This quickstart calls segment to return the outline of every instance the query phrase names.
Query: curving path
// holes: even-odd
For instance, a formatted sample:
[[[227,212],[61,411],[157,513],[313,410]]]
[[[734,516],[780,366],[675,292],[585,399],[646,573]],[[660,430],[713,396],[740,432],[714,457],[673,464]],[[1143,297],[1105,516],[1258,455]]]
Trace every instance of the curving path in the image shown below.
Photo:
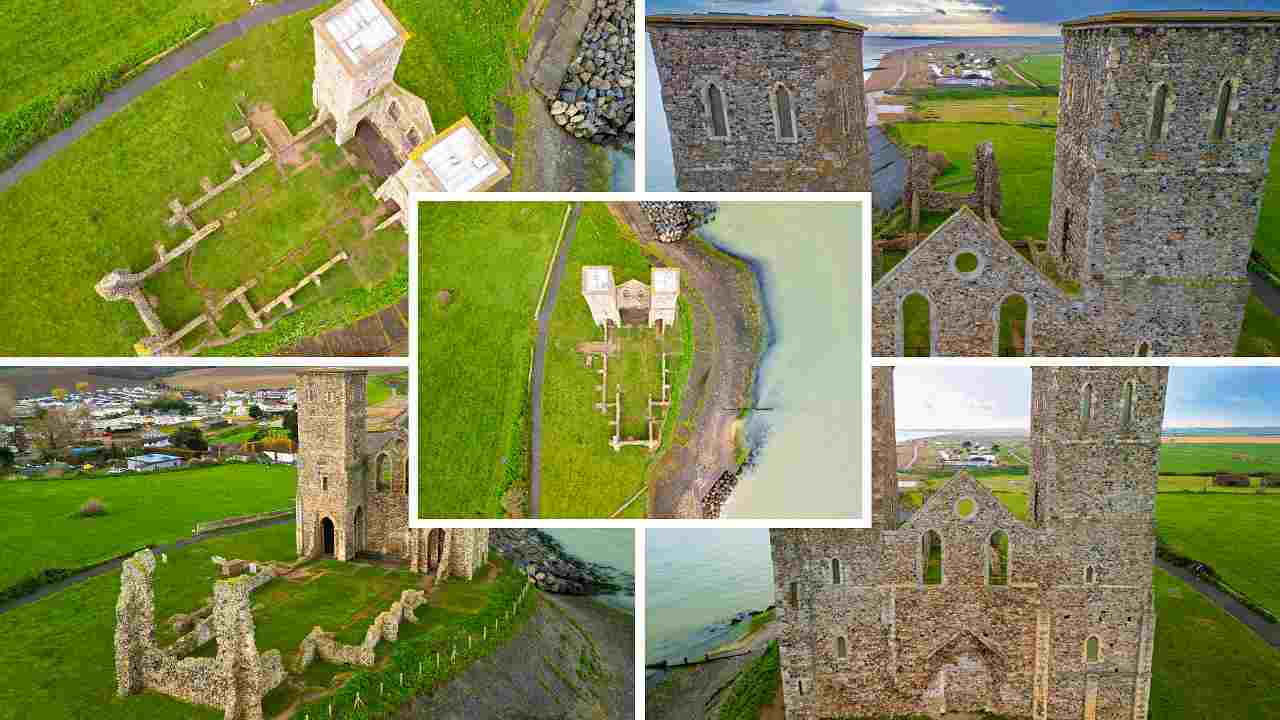
[[[1269,622],[1263,617],[1212,585],[1200,579],[1191,571],[1171,564],[1157,557],[1154,564],[1161,569],[1185,582],[1208,599],[1235,617],[1256,634],[1273,647],[1280,648],[1280,624]]]
[[[545,357],[548,327],[567,260],[569,249],[576,231],[576,225],[582,209],[582,203],[573,203],[560,246],[548,284],[547,295],[538,316],[538,333],[536,338],[531,380],[530,490],[530,515],[535,518],[540,516],[541,465],[540,451],[542,428],[542,396],[545,368]]]
[[[255,28],[273,21],[333,1],[329,0],[285,0],[271,5],[259,5],[235,20],[216,27],[192,42],[163,57],[122,87],[106,95],[101,103],[76,121],[72,126],[34,146],[13,166],[0,173],[0,191],[7,189],[59,152],[123,109],[136,98]]]
[[[27,595],[0,603],[0,614],[34,602],[74,585],[118,569],[125,558],[134,554],[131,552],[76,574],[58,582],[42,586]],[[210,539],[278,525],[293,523],[296,518],[289,516],[222,529],[187,538],[181,538],[170,544],[152,546],[152,550],[157,554],[171,552]]]
[[[1264,305],[1276,315],[1280,316],[1280,290],[1274,286],[1264,277],[1256,271],[1249,270],[1249,277],[1252,287],[1254,293]]]

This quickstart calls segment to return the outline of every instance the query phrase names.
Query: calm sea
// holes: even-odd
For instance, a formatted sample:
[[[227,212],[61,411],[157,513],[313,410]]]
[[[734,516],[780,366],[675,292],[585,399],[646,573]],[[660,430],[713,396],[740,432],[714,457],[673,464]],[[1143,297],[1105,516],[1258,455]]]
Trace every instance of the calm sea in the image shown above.
[[[745,471],[723,514],[727,517],[860,517],[861,384],[859,371],[861,320],[857,302],[861,272],[861,206],[855,204],[809,203],[721,203],[717,218],[701,232],[720,248],[751,261],[760,277],[769,328],[767,345],[756,376],[756,406],[770,410],[752,413],[745,427],[746,444],[755,450],[754,465]]]
[[[634,531],[628,528],[592,528],[588,529],[568,528],[548,528],[543,531],[556,539],[565,551],[583,560],[608,566],[621,573],[620,584],[631,585],[634,581]],[[623,592],[618,594],[598,596],[601,600],[634,613],[635,604],[633,592]]]
[[[1280,437],[1280,427],[1272,426],[1251,427],[1239,426],[1237,427],[1203,427],[1163,428],[1162,435],[1174,437],[1210,437],[1215,436]],[[995,430],[978,428],[961,430],[927,429],[896,430],[896,438],[899,443],[932,436],[968,432],[983,433],[1016,434],[1020,432],[1024,436],[1029,435],[1029,431],[1022,431],[1003,429]]]
[[[772,568],[768,532],[764,529],[650,529],[646,531],[646,663],[698,656],[735,639],[746,625],[731,626],[728,621],[739,612],[763,609],[773,603]]]

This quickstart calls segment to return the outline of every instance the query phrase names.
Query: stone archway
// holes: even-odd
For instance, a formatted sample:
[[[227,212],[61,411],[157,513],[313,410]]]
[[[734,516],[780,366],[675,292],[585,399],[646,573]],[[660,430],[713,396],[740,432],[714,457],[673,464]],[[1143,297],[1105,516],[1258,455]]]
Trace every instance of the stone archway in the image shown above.
[[[429,531],[427,541],[427,572],[432,573],[437,571],[441,563],[443,556],[443,549],[445,538],[445,533],[443,529],[436,528]]]
[[[1003,662],[999,654],[972,633],[963,631],[930,655],[928,666],[930,678],[926,696],[932,711],[938,714],[955,712],[976,713],[993,710],[997,683],[1002,677]]]
[[[321,520],[320,529],[322,554],[329,556],[335,555],[336,546],[335,527],[333,522],[330,518],[326,517]]]

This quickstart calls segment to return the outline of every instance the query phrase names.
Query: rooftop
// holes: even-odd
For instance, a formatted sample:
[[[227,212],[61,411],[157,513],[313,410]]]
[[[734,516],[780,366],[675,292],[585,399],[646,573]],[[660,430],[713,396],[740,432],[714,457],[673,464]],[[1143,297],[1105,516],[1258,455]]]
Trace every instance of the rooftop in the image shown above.
[[[354,67],[376,56],[394,40],[406,38],[408,34],[381,0],[344,0],[312,21],[313,27],[338,51],[340,56]]]
[[[850,32],[862,32],[866,30],[865,26],[832,17],[778,14],[772,15],[755,15],[720,13],[701,14],[651,15],[645,18],[646,25],[715,25],[738,26],[772,26],[799,29],[809,28],[816,29],[829,29]]]
[[[1162,11],[1122,11],[1100,14],[1063,22],[1061,27],[1074,29],[1103,26],[1152,25],[1200,25],[1266,23],[1280,23],[1280,12],[1268,11],[1233,10],[1214,11],[1210,10],[1166,10]]]
[[[465,117],[424,143],[410,153],[410,162],[416,162],[426,176],[432,190],[439,192],[475,192],[487,190],[511,172],[497,155],[471,120]]]
[[[675,268],[653,268],[651,272],[653,285],[656,290],[666,292],[678,290],[679,286],[679,270]]]
[[[606,291],[612,288],[611,269],[605,266],[585,266],[583,269],[583,285],[585,291]]]
[[[169,461],[180,460],[181,458],[171,455],[159,453],[148,453],[129,458],[130,460],[142,462],[148,464],[152,464]]]

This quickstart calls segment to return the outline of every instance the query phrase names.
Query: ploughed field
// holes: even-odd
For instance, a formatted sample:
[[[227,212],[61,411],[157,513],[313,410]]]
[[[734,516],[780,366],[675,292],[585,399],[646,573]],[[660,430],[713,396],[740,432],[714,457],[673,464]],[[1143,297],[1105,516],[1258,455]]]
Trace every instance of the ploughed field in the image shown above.
[[[48,568],[75,569],[153,544],[167,544],[190,535],[197,522],[290,508],[294,495],[297,474],[293,467],[280,465],[228,464],[208,468],[82,477],[0,481],[0,558],[0,590]],[[105,515],[81,517],[77,511],[90,498],[100,499],[107,510]]]

